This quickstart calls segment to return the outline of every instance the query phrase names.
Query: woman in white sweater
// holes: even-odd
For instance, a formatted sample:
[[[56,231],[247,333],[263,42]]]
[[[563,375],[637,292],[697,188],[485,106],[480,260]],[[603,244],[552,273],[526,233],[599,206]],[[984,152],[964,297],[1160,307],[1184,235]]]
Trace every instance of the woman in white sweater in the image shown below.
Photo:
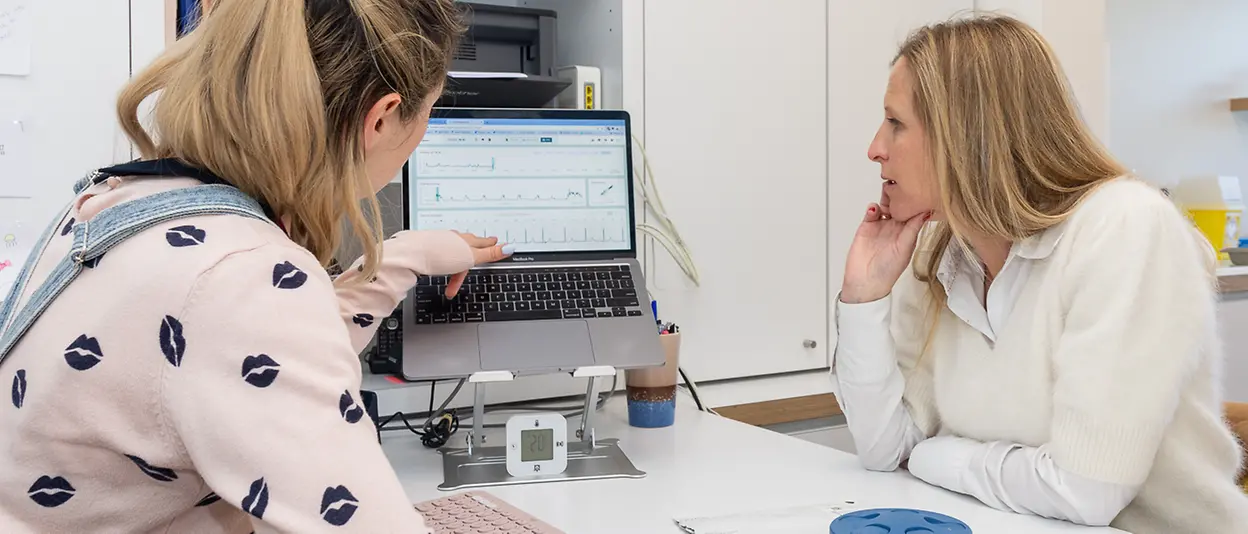
[[[922,28],[903,44],[893,66],[884,101],[885,119],[870,147],[868,156],[881,165],[882,199],[868,206],[851,248],[836,313],[839,335],[832,376],[863,465],[874,470],[905,468],[926,482],[975,497],[994,508],[1093,525],[1111,525],[1139,534],[1248,532],[1248,500],[1232,482],[1242,463],[1237,445],[1223,420],[1218,372],[1222,355],[1215,319],[1216,292],[1211,248],[1161,193],[1126,174],[1083,124],[1055,55],[1038,32],[1009,17],[976,17]]]

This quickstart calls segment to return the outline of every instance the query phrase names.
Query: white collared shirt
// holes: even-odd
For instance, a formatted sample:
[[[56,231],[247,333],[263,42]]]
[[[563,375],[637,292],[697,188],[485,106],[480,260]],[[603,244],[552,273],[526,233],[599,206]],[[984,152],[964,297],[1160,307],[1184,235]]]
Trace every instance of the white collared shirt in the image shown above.
[[[1140,487],[1095,481],[1065,471],[1056,465],[1046,446],[1032,447],[1001,441],[987,443],[949,435],[929,437],[915,424],[901,397],[907,385],[894,357],[882,357],[893,349],[877,341],[887,338],[890,304],[888,298],[861,304],[836,303],[839,339],[834,358],[833,387],[854,436],[860,459],[868,469],[892,470],[908,458],[908,471],[929,483],[972,496],[997,509],[1093,525],[1107,525],[1134,498]],[[1063,224],[1014,244],[1002,269],[984,295],[984,275],[978,261],[954,242],[948,247],[938,268],[937,278],[947,293],[947,309],[993,344],[1007,321],[1036,262],[1046,260],[1064,235]],[[845,335],[876,329],[875,335]]]

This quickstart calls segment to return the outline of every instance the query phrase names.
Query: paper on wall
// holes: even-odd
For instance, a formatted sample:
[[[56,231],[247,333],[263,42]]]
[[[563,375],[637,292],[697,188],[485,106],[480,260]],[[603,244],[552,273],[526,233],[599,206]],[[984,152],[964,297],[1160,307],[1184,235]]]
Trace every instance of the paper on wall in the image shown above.
[[[8,197],[27,198],[33,196],[33,187],[34,179],[32,166],[33,156],[30,135],[25,132],[22,121],[0,119],[0,198]]]
[[[26,76],[30,74],[32,50],[34,35],[33,14],[29,0],[0,0],[0,75]]]
[[[23,265],[28,258],[38,238],[38,228],[19,220],[6,219],[0,218],[0,303],[4,300],[17,277]]]

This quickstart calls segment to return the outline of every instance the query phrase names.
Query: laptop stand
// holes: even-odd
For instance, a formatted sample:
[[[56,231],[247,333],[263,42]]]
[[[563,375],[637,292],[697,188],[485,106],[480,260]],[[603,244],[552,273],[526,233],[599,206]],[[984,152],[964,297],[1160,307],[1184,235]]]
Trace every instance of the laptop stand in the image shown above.
[[[473,488],[580,480],[645,477],[646,473],[637,469],[619,446],[617,439],[597,439],[592,423],[598,392],[597,388],[598,378],[617,374],[615,368],[610,366],[580,367],[571,375],[576,378],[588,378],[588,384],[582,419],[576,434],[578,441],[568,443],[567,468],[561,473],[514,477],[507,471],[505,446],[487,446],[484,431],[485,401],[485,388],[488,383],[514,380],[514,373],[506,371],[478,372],[467,379],[474,386],[474,398],[472,428],[468,435],[466,448],[441,448],[445,481],[438,488],[445,491]]]

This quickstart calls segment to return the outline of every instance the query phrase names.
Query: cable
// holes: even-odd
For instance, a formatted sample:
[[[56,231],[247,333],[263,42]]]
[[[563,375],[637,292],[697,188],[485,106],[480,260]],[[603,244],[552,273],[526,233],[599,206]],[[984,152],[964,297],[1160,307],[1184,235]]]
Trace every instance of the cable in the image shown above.
[[[434,412],[435,395],[437,380],[433,380],[430,384],[430,395],[429,402],[428,413],[433,414]]]
[[[428,416],[421,429],[417,430],[410,423],[409,418],[417,415],[398,412],[386,418],[377,424],[378,431],[399,430],[399,428],[387,426],[396,419],[402,422],[405,428],[411,432],[421,437],[422,444],[430,448],[438,448],[446,444],[460,427],[460,420],[458,414],[453,410],[448,412],[446,408],[463,387],[467,380],[461,378],[452,392],[435,411],[433,407],[436,396],[435,391],[437,380],[430,383],[431,391]]]
[[[715,410],[702,402],[701,397],[698,391],[698,387],[696,383],[690,379],[683,369],[678,367],[678,371],[681,377],[685,382],[684,386],[690,394],[699,410],[715,415],[720,415]]]
[[[678,367],[678,371],[681,377],[684,381],[699,411],[706,411],[704,406],[697,391],[696,386],[688,377],[683,368]]]
[[[649,176],[649,181],[644,180],[642,170],[634,168],[634,179],[639,186],[644,204],[657,217],[657,226],[646,224],[638,224],[637,228],[660,244],[669,254],[695,286],[700,286],[700,276],[692,255],[672,220],[667,213],[657,188],[657,176],[651,167],[644,145],[637,136],[633,134],[632,139],[641,154],[645,176]]]

